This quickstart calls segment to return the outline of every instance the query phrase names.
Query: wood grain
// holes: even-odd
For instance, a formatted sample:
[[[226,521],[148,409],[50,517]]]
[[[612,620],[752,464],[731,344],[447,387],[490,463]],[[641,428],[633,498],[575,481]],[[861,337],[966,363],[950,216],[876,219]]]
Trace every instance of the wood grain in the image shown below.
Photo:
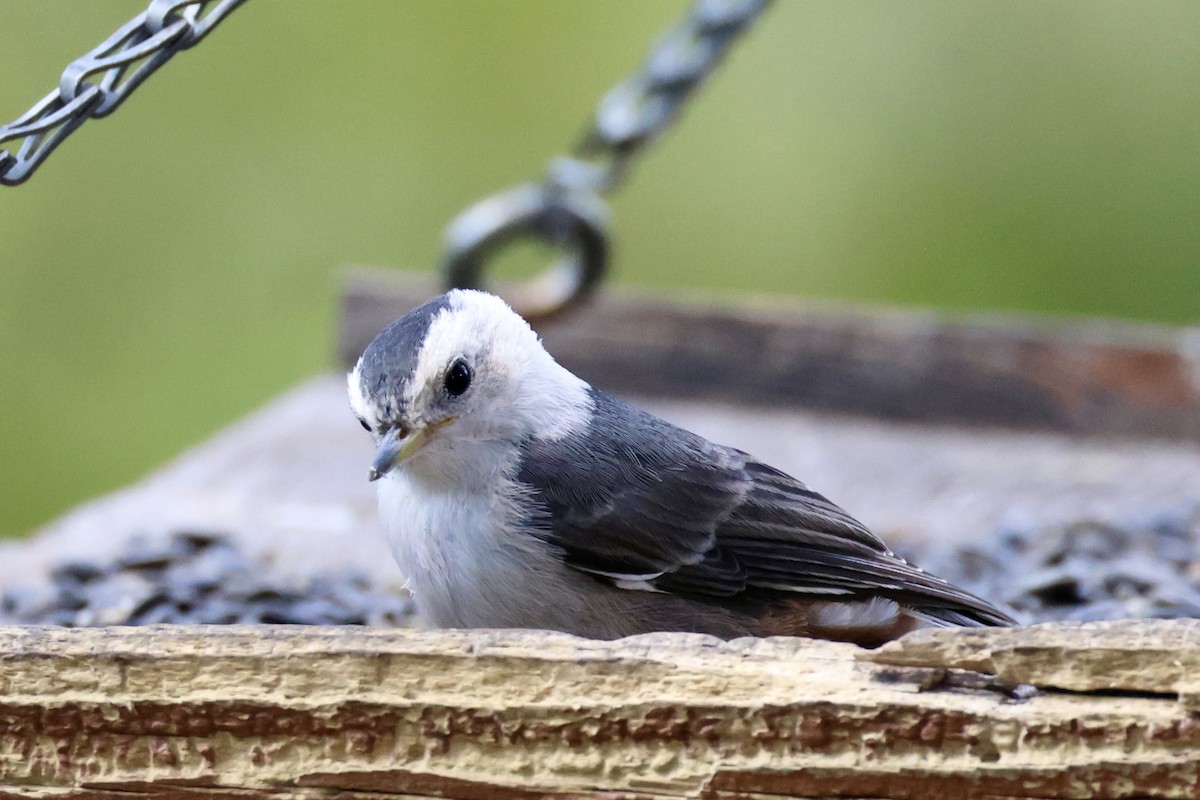
[[[631,295],[610,290],[565,321],[548,323],[539,332],[560,362],[594,384],[639,395],[815,409],[859,414],[882,419],[940,423],[964,423],[1087,434],[1115,434],[1200,440],[1200,329],[1099,321],[1057,321],[983,315],[951,318],[917,310],[852,309],[777,298],[724,298],[716,302],[681,293]],[[344,284],[339,359],[349,366],[378,332],[397,317],[437,293],[431,275],[360,269],[349,272]]]
[[[215,797],[324,797],[437,796],[453,798],[640,797],[737,798],[753,796],[954,800],[977,798],[1195,798],[1200,792],[1200,723],[1175,692],[1190,671],[1152,668],[1165,660],[1191,665],[1200,658],[1195,622],[1144,622],[1006,631],[946,631],[920,634],[873,655],[844,644],[792,639],[721,641],[687,634],[660,634],[602,643],[551,633],[511,631],[391,631],[319,628],[0,629],[0,797],[44,798]],[[1050,691],[1013,691],[1010,683],[962,668],[984,665],[984,653],[1008,653],[1001,671],[1039,684],[1049,668],[1046,653],[1053,651],[1082,686],[1094,686],[1110,670],[1096,643],[1113,653],[1138,651],[1147,671],[1099,692],[1063,688],[1060,669]]]

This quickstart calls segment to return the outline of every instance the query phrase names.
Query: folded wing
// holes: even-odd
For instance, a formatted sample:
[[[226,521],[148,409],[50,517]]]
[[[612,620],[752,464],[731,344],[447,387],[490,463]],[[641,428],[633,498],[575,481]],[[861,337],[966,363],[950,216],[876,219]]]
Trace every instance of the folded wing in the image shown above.
[[[990,604],[905,562],[866,528],[833,503],[790,476],[732,448],[719,446],[596,391],[595,417],[587,436],[577,439],[529,443],[517,479],[533,488],[541,519],[535,521],[547,540],[562,549],[567,565],[620,586],[668,592],[700,600],[717,600],[743,606],[750,611],[785,597],[854,601],[889,600],[917,615],[940,624],[983,626],[1012,624],[1010,617]]]

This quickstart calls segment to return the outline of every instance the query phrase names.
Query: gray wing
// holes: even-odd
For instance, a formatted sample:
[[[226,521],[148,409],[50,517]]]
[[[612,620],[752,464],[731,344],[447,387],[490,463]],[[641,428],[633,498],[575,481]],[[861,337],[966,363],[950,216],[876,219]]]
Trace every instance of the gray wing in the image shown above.
[[[1010,625],[1010,617],[984,601],[914,567],[892,553],[882,541],[836,505],[792,477],[734,449],[722,447],[594,390],[595,416],[587,435],[548,442],[528,441],[517,479],[533,489],[536,510],[535,526],[547,540],[561,549],[568,566],[613,582],[644,581],[656,589],[698,599],[718,599],[751,608],[786,594],[850,600],[884,597],[925,616],[955,625]]]

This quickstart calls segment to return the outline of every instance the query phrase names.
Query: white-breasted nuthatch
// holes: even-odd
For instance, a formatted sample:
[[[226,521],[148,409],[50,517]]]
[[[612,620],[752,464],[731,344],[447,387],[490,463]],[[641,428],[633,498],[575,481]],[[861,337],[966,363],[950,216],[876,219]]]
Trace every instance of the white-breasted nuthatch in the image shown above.
[[[845,511],[798,480],[734,448],[718,445],[595,389],[554,361],[527,323],[495,295],[455,289],[402,316],[369,345],[347,379],[352,408],[379,446],[368,477],[378,481],[380,509],[391,547],[424,618],[438,627],[512,627],[553,629],[599,639],[666,630],[702,632],[726,638],[749,635],[796,635],[846,640],[872,647],[917,627],[929,625],[998,626],[1014,622],[1003,610],[907,563]]]

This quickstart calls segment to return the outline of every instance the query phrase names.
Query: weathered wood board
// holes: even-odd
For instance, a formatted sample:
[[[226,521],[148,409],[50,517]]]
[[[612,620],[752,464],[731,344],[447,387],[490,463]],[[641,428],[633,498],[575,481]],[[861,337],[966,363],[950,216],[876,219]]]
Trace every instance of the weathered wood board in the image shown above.
[[[729,641],[684,634],[659,634],[606,643],[530,631],[383,631],[319,628],[0,629],[0,798],[115,799],[146,795],[192,798],[440,796],[465,800],[514,797],[883,798],[894,800],[962,800],[1006,798],[1194,798],[1200,795],[1200,731],[1193,694],[1200,657],[1200,624],[1192,621],[973,632],[964,662],[959,632],[923,632],[874,654],[843,644],[787,639]],[[1001,680],[963,670],[989,660],[1000,668]],[[1108,665],[1114,661],[1141,666],[1114,679]],[[1012,688],[1006,676],[1054,691]],[[1169,641],[1171,659],[1159,659],[1154,647]],[[1105,658],[1090,658],[1096,644],[1104,645]]]
[[[1072,692],[1100,692],[1174,695],[1187,708],[1200,712],[1200,620],[1127,620],[1077,625],[1039,625],[1013,629],[928,629],[859,655],[866,660],[893,665],[923,667],[934,666],[993,674],[1013,684],[1027,684]]]

